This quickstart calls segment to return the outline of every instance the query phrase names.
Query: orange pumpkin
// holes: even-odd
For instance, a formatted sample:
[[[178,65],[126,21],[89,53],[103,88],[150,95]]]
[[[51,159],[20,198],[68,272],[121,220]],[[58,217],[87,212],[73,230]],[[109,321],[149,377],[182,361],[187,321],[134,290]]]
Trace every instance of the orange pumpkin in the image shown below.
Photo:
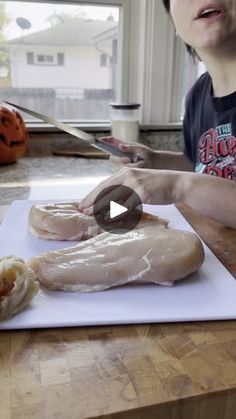
[[[28,139],[28,133],[24,121],[19,112],[4,107],[0,107],[0,164],[12,163],[15,162],[26,152]]]

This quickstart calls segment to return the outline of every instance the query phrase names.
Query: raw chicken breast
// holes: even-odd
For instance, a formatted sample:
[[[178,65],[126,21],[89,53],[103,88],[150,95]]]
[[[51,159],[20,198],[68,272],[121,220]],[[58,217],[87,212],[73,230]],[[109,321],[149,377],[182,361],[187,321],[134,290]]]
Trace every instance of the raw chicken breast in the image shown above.
[[[103,231],[97,224],[94,218],[81,213],[78,209],[79,203],[73,202],[67,202],[69,203],[45,204],[38,204],[31,207],[29,215],[28,224],[30,232],[37,237],[48,240],[68,240],[75,241],[95,236]]]
[[[29,267],[27,267],[23,260],[14,256],[9,256],[0,260],[0,321],[4,320],[9,317],[17,313],[27,306],[37,293],[39,288],[39,284],[36,280],[34,273]]]
[[[112,287],[136,283],[156,283],[166,285],[170,285],[175,281],[182,279],[200,268],[204,260],[204,251],[200,239],[193,233],[168,229],[159,227],[155,228],[154,224],[150,222],[142,225],[138,228],[121,235],[115,235],[108,233],[104,233],[87,241],[66,249],[50,252],[30,259],[28,264],[34,271],[37,278],[44,287],[53,290],[79,291],[83,292],[101,291]]]
[[[102,228],[98,226],[94,217],[92,216],[88,216],[80,212],[78,208],[79,203],[75,202],[69,202],[67,203],[39,204],[32,206],[29,215],[28,223],[30,232],[37,237],[48,240],[68,240],[75,241],[92,237],[104,232]],[[152,215],[143,213],[142,219],[145,220],[150,221],[154,220],[165,226],[167,225],[167,221]]]

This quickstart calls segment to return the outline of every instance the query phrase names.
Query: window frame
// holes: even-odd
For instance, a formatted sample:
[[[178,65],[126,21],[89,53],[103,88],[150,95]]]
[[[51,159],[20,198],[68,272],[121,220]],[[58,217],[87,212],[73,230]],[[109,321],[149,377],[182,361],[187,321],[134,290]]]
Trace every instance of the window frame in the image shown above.
[[[121,6],[119,27],[120,37],[118,44],[118,59],[120,63],[120,69],[117,82],[117,101],[127,102],[137,102],[141,104],[140,113],[140,120],[141,128],[148,129],[168,129],[180,128],[182,124],[179,118],[181,111],[182,90],[185,46],[175,35],[174,27],[160,0],[67,0],[50,0],[50,3],[58,3]],[[86,128],[93,127],[94,130],[96,126],[91,120],[91,124],[80,122],[78,126]],[[109,125],[109,121],[101,121],[97,126],[106,129]],[[41,3],[47,3],[49,0],[40,0]],[[35,128],[41,124],[32,124]],[[32,0],[23,1],[33,2]]]
[[[133,101],[141,103],[141,111],[140,120],[142,125],[146,128],[152,129],[175,128],[180,128],[182,124],[180,120],[181,111],[183,76],[185,47],[182,41],[176,36],[173,24],[166,12],[161,1],[151,0],[125,0],[123,7],[123,15],[121,20],[123,39],[123,49],[122,76],[120,93],[122,100]]]

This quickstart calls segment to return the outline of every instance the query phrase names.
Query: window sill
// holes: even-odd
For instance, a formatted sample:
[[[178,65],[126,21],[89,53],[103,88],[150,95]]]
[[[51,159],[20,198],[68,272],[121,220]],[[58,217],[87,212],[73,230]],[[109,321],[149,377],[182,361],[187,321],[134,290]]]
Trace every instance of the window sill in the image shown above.
[[[140,125],[140,132],[149,132],[172,131],[182,131],[182,122],[178,123],[172,123],[160,125]],[[99,123],[85,123],[77,124],[67,123],[67,124],[77,128],[83,130],[90,132],[110,132],[111,128],[110,123],[104,122]],[[60,132],[59,129],[49,124],[27,123],[27,127],[30,132]]]

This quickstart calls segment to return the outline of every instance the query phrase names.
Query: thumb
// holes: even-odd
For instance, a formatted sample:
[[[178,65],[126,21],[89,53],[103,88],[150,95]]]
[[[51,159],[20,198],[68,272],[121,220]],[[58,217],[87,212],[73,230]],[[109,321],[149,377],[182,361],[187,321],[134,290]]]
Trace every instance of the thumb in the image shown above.
[[[120,143],[119,148],[121,151],[132,152],[138,154],[142,156],[146,156],[147,152],[146,147],[142,145],[136,144],[121,144]]]
[[[116,148],[117,146],[118,148],[121,143],[121,141],[120,140],[116,138],[111,136],[106,136],[108,137],[101,137],[97,139],[98,143],[100,140],[100,142],[105,143],[116,146]]]

